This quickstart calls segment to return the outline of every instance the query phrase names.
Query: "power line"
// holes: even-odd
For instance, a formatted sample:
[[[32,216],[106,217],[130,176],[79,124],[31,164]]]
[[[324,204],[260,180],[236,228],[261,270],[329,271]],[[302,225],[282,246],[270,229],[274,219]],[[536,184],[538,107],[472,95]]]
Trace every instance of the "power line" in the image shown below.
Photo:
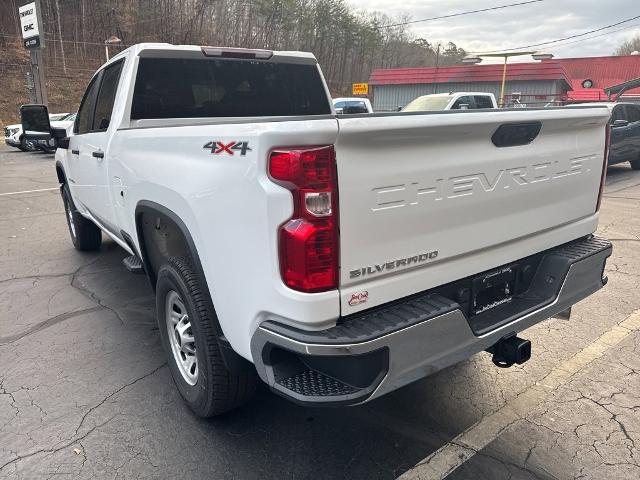
[[[562,43],[558,45],[554,45],[554,50],[573,44],[591,40],[616,33],[633,28],[639,27],[640,23],[636,23],[622,28],[599,34],[600,35],[595,35],[591,37],[571,41]]]
[[[478,52],[473,52],[473,54],[478,55],[497,53],[519,50],[548,45],[576,38],[581,37],[613,27],[635,20],[640,18],[640,15],[638,15],[621,21],[592,30],[578,34],[550,41],[516,47],[505,49],[492,51]]]
[[[512,7],[541,2],[545,0],[530,0],[526,1],[510,4],[467,11],[422,19],[380,26],[374,27],[377,29],[388,28],[430,21],[455,17],[497,10]]]

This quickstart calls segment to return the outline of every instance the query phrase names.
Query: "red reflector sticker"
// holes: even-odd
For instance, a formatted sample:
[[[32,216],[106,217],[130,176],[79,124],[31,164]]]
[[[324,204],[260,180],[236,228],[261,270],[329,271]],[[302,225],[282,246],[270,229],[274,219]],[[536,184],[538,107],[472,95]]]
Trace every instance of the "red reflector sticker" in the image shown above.
[[[367,302],[368,298],[368,291],[362,291],[353,294],[348,302],[349,306],[354,306]]]

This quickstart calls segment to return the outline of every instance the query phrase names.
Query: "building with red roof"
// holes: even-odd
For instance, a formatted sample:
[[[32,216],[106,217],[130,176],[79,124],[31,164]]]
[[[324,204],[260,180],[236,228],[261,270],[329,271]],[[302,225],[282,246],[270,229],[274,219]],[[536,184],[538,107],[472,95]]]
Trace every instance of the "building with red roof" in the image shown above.
[[[593,57],[544,60],[540,62],[508,63],[505,90],[505,105],[510,106],[517,104],[532,106],[557,105],[572,103],[608,100],[604,88],[640,77],[640,55]],[[373,70],[368,83],[372,87],[374,110],[394,110],[419,96],[428,94],[467,91],[493,93],[499,99],[503,68],[502,64],[478,64],[441,67],[429,67],[382,69]],[[626,92],[622,98],[640,100],[640,88]]]

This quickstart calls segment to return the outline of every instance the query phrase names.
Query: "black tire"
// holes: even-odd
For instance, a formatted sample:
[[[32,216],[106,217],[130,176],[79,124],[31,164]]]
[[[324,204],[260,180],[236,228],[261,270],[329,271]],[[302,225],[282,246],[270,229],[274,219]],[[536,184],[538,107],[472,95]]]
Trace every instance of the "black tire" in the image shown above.
[[[640,170],[640,158],[633,160],[630,161],[631,168],[634,170]]]
[[[21,137],[20,142],[20,146],[18,147],[21,151],[26,152],[31,152],[36,150],[36,149],[31,142],[27,142],[24,138],[25,137]]]
[[[247,368],[239,373],[232,373],[227,369],[221,354],[215,327],[216,315],[209,307],[208,293],[201,286],[198,276],[194,271],[190,259],[172,257],[159,269],[156,287],[156,307],[158,324],[163,345],[173,379],[180,393],[187,404],[196,415],[204,418],[218,415],[240,406],[250,400],[257,386],[257,374],[253,368]],[[169,338],[169,330],[166,317],[167,311],[167,300],[173,292],[177,293],[185,307],[189,318],[191,334],[195,345],[195,356],[197,360],[197,378],[194,385],[189,384],[185,379],[172,350]]]
[[[76,208],[67,185],[65,184],[62,188],[61,192],[65,210],[65,215],[67,222],[70,235],[75,248],[82,251],[94,251],[99,249],[102,241],[102,234],[100,229],[92,222],[81,215]]]

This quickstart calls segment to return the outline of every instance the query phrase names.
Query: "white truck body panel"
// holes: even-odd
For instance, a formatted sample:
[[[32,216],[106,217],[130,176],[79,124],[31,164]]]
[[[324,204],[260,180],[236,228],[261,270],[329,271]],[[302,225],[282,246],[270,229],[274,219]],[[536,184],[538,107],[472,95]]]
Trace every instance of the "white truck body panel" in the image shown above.
[[[211,126],[192,126],[165,128],[135,128],[117,132],[110,147],[110,177],[126,179],[123,186],[112,183],[110,196],[115,200],[115,223],[127,232],[136,231],[133,212],[139,201],[151,201],[168,207],[182,219],[192,236],[199,255],[217,313],[227,338],[238,353],[250,359],[249,339],[259,323],[267,317],[278,318],[285,323],[298,323],[313,329],[325,328],[334,324],[340,313],[338,291],[307,294],[288,289],[281,281],[278,259],[278,227],[292,215],[291,192],[272,182],[267,175],[268,152],[276,146],[299,144],[302,138],[312,144],[332,144],[339,133],[335,119],[317,120],[243,123]],[[202,146],[211,140],[230,141],[240,138],[248,142],[253,150],[245,156],[235,158],[215,157]],[[176,169],[177,154],[182,166]],[[119,193],[123,188],[125,192],[124,198]]]

